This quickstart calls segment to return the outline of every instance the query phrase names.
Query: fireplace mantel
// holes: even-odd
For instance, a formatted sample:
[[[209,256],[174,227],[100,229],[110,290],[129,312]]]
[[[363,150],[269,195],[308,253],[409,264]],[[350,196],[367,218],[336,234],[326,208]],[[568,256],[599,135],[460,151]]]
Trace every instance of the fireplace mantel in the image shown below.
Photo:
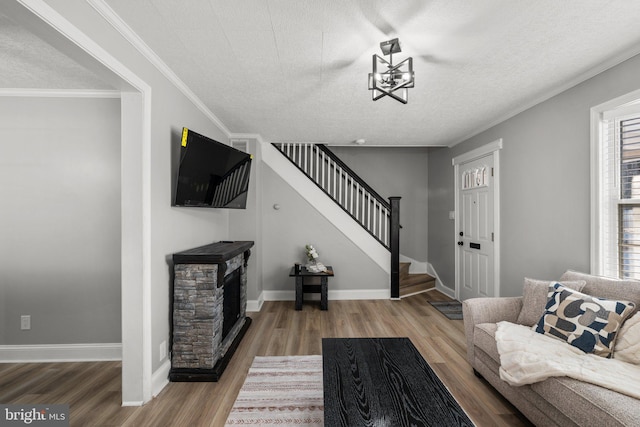
[[[254,245],[254,241],[221,241],[173,254],[173,260],[174,264],[219,264],[247,251]]]
[[[173,254],[174,271],[173,294],[171,312],[172,316],[171,369],[169,377],[170,381],[217,381],[225,368],[252,320],[246,316],[246,289],[247,285],[246,268],[253,241],[222,241]],[[231,295],[232,301],[225,301],[225,295]],[[223,331],[228,334],[223,337]]]

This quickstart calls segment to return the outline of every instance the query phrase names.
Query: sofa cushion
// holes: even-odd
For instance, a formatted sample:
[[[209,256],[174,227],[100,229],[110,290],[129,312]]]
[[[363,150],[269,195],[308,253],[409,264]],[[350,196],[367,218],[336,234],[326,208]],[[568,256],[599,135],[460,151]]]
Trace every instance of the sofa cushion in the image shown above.
[[[531,385],[532,390],[536,392],[543,398],[579,425],[590,426],[640,426],[640,413],[638,400],[634,398],[596,385],[565,377],[553,377]]]
[[[640,312],[637,313],[625,321],[618,334],[615,345],[614,358],[625,362],[640,365]]]
[[[498,352],[495,338],[495,334],[497,329],[497,323],[483,323],[475,325],[474,332],[474,345],[482,350],[495,360],[498,363],[500,363],[500,356]]]
[[[634,280],[624,280],[588,274],[571,270],[567,270],[560,278],[561,281],[570,280],[585,280],[586,284],[581,292],[590,295],[602,298],[631,301],[635,303],[636,307],[632,313],[632,315],[640,309],[640,281]]]
[[[532,389],[530,385],[512,386],[500,379],[499,372],[500,365],[481,349],[477,349],[475,352],[476,357],[473,366],[483,377],[487,381],[510,402],[536,426],[551,426],[574,427],[577,425]]]
[[[583,351],[605,357],[610,357],[614,349],[616,335],[620,327],[635,307],[634,302],[604,299],[595,297],[575,291],[556,283],[549,286],[549,299],[544,313],[535,328],[536,332],[541,333],[562,340]]]
[[[549,286],[557,281],[547,281],[525,278],[523,286],[523,305],[516,323],[527,326],[532,326],[537,323],[544,312],[548,300]],[[564,286],[580,292],[587,283],[583,279],[576,281],[567,281],[559,282]]]

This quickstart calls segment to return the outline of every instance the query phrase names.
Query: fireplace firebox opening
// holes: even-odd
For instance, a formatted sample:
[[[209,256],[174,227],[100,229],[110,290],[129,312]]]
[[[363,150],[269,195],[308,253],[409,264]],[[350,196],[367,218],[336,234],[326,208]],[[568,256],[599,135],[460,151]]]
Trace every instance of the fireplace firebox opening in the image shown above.
[[[224,278],[223,301],[223,313],[222,336],[223,342],[240,317],[241,313],[241,305],[240,303],[241,297],[240,293],[241,279],[240,269],[236,269]]]

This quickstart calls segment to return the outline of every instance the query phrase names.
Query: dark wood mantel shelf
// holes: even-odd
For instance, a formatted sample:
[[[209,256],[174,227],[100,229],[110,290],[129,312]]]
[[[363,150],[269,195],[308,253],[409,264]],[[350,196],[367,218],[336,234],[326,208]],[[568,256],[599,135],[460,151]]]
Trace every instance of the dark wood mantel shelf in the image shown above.
[[[175,264],[188,264],[192,263],[207,264],[218,264],[230,259],[248,250],[254,245],[254,241],[221,241],[173,254],[173,260]]]

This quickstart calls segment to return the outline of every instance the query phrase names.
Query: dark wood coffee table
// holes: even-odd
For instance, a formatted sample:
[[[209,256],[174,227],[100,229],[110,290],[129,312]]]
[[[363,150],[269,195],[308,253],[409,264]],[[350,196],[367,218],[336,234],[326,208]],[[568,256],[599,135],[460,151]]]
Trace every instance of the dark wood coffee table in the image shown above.
[[[324,338],[322,341],[325,426],[470,426],[474,425],[408,338]]]

